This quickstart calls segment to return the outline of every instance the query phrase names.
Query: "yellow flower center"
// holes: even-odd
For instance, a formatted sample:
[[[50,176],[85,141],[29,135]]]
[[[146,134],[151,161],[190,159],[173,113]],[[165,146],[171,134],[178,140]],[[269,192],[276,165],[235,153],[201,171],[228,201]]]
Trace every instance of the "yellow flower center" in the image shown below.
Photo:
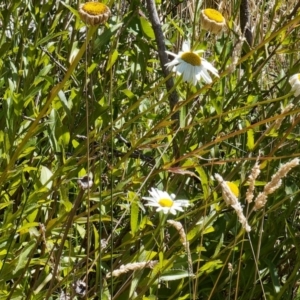
[[[181,59],[193,66],[200,66],[201,64],[201,60],[200,56],[193,52],[185,52],[181,55]]]
[[[239,189],[237,185],[235,183],[227,181],[226,183],[229,188],[233,194],[237,197],[239,197]]]
[[[222,23],[224,20],[224,18],[221,13],[216,10],[212,9],[206,9],[205,8],[204,13],[209,19],[218,23]]]
[[[98,2],[88,2],[84,4],[82,8],[85,12],[91,15],[100,15],[105,13],[106,11],[107,13],[107,6],[105,4]]]
[[[163,207],[172,207],[173,205],[173,201],[171,199],[167,198],[161,198],[160,200],[159,198],[158,204]]]
[[[300,73],[298,75],[297,73],[297,78],[300,82]]]

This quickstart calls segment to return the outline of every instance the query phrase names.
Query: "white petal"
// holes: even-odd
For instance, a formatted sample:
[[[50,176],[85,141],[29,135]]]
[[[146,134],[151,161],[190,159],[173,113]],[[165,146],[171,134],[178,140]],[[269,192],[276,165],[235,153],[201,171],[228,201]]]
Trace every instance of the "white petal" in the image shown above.
[[[206,70],[204,68],[201,73],[201,75],[205,82],[209,84],[212,83],[212,80],[210,76]]]
[[[219,77],[219,75],[217,69],[213,67],[213,65],[207,61],[205,59],[201,58],[202,62],[201,60],[201,65],[206,69],[213,73],[215,76]]]
[[[172,208],[168,211],[174,215],[176,215],[177,212],[176,211],[174,208]]]
[[[298,79],[298,74],[295,74],[289,78],[289,82],[291,85],[295,84],[296,81],[297,83]]]
[[[297,89],[294,94],[295,98],[296,97],[300,95],[300,89]]]
[[[177,73],[181,74],[180,75],[186,72],[186,71],[189,67],[189,65],[185,62],[182,61],[177,67],[176,69]]]
[[[182,48],[183,52],[189,52],[190,50],[190,42],[187,40],[183,42]]]
[[[300,82],[295,82],[293,86],[291,87],[296,90],[296,89],[300,89]]]
[[[169,68],[179,64],[178,60],[176,59],[173,60],[165,65],[165,66],[169,67]]]
[[[174,57],[178,57],[178,55],[172,52],[166,50],[165,52],[170,55]]]

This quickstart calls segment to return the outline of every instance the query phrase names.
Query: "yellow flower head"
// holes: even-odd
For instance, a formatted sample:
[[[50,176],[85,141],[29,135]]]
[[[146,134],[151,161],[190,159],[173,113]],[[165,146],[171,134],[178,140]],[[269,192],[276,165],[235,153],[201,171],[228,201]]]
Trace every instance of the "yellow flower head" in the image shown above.
[[[237,185],[233,182],[226,181],[226,183],[229,188],[234,195],[238,198],[239,196],[239,189]]]
[[[87,2],[85,3],[80,5],[79,12],[79,14],[82,20],[87,24],[94,26],[105,23],[108,19],[110,17],[111,13],[110,9],[104,4],[99,2]]]
[[[225,26],[226,25],[225,20],[225,19],[221,13],[216,10],[208,8],[201,11],[200,18],[201,25],[203,29],[215,34],[219,33]]]

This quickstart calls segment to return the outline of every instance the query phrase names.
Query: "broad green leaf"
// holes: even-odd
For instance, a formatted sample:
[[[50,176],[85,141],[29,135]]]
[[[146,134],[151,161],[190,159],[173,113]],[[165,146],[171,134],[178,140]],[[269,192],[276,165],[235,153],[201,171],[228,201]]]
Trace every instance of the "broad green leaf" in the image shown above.
[[[9,202],[0,203],[0,209],[3,209],[11,205],[13,205],[14,201],[7,201]]]
[[[18,229],[17,232],[21,232],[23,231],[28,232],[28,229],[32,227],[38,227],[40,223],[36,222],[30,222],[32,223],[27,223]]]
[[[118,58],[119,53],[117,53],[119,52],[115,49],[111,55],[110,55],[108,64],[106,70],[107,71],[111,69],[111,68],[115,63]]]
[[[203,234],[207,234],[215,231],[215,230],[213,226],[208,226],[210,227],[205,228],[203,232]]]
[[[63,127],[67,130],[60,135],[58,139],[58,143],[62,145],[64,147],[68,146],[70,139],[70,133],[67,129],[66,127]]]
[[[255,143],[254,140],[254,130],[251,128],[250,127],[247,131],[247,147],[249,151],[252,151],[254,148]],[[249,121],[246,121],[246,125],[249,126],[250,126],[250,125]]]
[[[131,91],[127,89],[122,90],[120,91],[125,94],[129,99],[132,99],[136,97],[136,95]]]
[[[268,267],[269,271],[272,281],[273,286],[275,291],[275,293],[279,293],[279,292],[281,288],[280,279],[276,265],[270,260],[266,258],[264,259],[264,263],[266,263]]]
[[[45,66],[40,72],[39,71],[38,77],[41,76],[41,77],[47,75],[52,68],[54,66],[50,65]]]
[[[140,21],[142,29],[144,33],[147,37],[151,39],[155,39],[155,35],[150,22],[149,21],[149,20],[143,17],[140,17]]]
[[[52,180],[50,180],[53,174],[47,167],[43,166],[41,166],[40,175],[40,180],[43,186],[44,185],[46,184],[46,187],[49,189],[51,189],[52,185]]]
[[[82,239],[85,237],[86,232],[85,228],[77,223],[76,222],[75,227],[76,229]]]
[[[27,146],[27,147],[23,149],[22,153],[20,154],[19,158],[25,157],[33,152],[36,148],[35,146]],[[31,170],[36,170],[36,168],[30,167],[27,167],[33,169]],[[24,169],[23,170],[24,172]]]
[[[15,274],[20,270],[24,268],[28,261],[29,257],[29,255],[34,247],[35,247],[36,243],[35,241],[32,241],[26,245],[22,250],[21,254],[19,254],[18,258],[18,262],[15,269],[13,270],[13,274]]]
[[[72,210],[73,206],[72,202],[71,202],[68,200],[61,200],[60,202],[65,208],[67,212],[70,212]],[[86,224],[86,221],[85,222]]]
[[[0,254],[1,256],[7,254],[7,249],[4,249],[0,251]]]
[[[216,270],[221,268],[223,266],[223,262],[221,260],[217,259],[218,260],[215,260],[205,263],[200,269],[201,274],[203,272],[210,273]]]
[[[70,120],[71,118],[71,111],[70,113],[71,108],[69,103],[66,97],[64,92],[61,89],[58,93],[58,96],[63,106],[65,111],[69,118]]]
[[[187,240],[190,241],[194,239],[199,233],[200,231],[200,227],[198,226],[196,226],[192,228],[193,229],[189,231],[187,235]]]
[[[160,280],[165,281],[179,280],[185,278],[192,276],[187,270],[173,270],[172,269],[164,271],[160,277]]]
[[[88,74],[91,74],[98,66],[98,64],[94,63],[92,63],[88,68]]]

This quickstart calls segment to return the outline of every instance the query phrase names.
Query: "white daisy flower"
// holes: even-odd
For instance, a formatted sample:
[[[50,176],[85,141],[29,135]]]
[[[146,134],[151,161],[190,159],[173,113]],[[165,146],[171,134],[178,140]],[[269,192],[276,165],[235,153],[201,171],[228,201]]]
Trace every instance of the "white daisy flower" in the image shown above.
[[[159,190],[155,188],[152,188],[149,192],[151,197],[143,197],[144,200],[148,200],[150,202],[144,205],[148,206],[157,207],[156,212],[163,211],[164,214],[171,213],[175,215],[177,211],[183,211],[183,207],[188,207],[190,203],[189,202],[188,200],[174,200],[175,196],[173,195],[169,195],[167,192]]]
[[[294,96],[296,97],[300,95],[300,73],[296,74],[295,74],[289,78],[289,82],[292,88],[293,93],[294,91]]]
[[[199,52],[203,52],[203,50],[192,51],[190,48],[190,45],[188,41],[183,42],[182,50],[179,54],[175,54],[166,50],[166,53],[175,57],[174,60],[166,64],[167,67],[170,68],[179,75],[183,75],[183,80],[191,83],[194,85],[202,78],[207,83],[213,82],[208,72],[208,71],[212,72],[215,76],[219,77],[217,69],[211,64],[202,57],[198,55]]]

